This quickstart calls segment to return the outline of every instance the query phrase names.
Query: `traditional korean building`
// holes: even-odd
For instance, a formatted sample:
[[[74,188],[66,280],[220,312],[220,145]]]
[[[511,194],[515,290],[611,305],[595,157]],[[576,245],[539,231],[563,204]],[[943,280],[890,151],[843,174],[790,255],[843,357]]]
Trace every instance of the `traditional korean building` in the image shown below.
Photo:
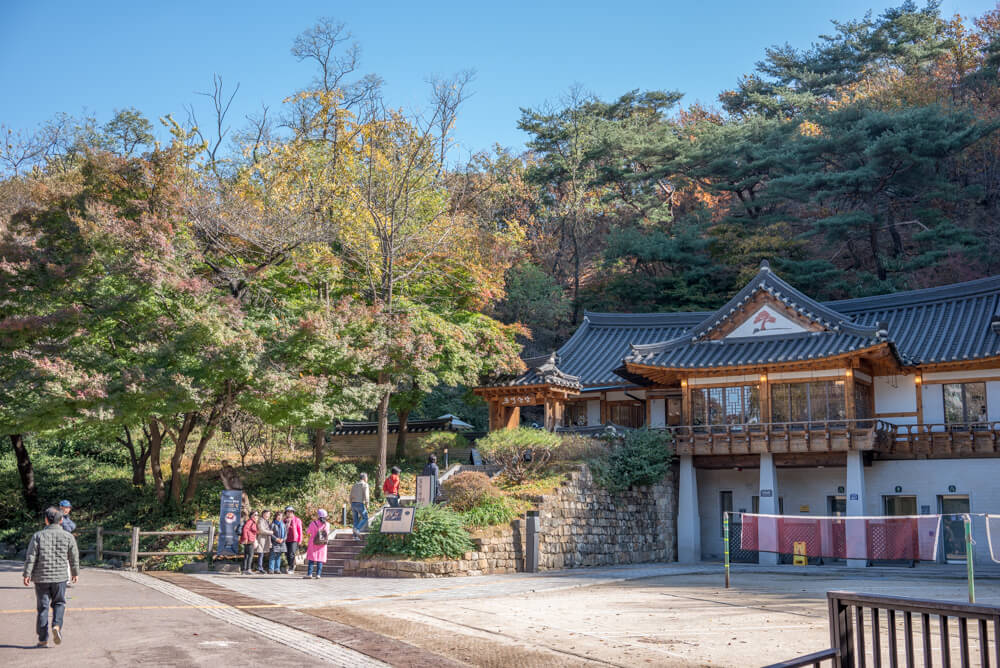
[[[587,313],[576,333],[552,356],[527,360],[526,374],[476,391],[490,403],[490,429],[518,426],[522,406],[544,405],[545,428],[592,428],[610,424],[636,428],[646,426],[671,430],[679,462],[678,549],[680,561],[720,558],[723,510],[793,515],[905,515],[1000,511],[998,432],[1000,428],[1000,276],[946,286],[850,300],[818,302],[783,281],[764,262],[756,276],[726,304],[715,312],[640,314]],[[960,527],[945,527],[941,559],[963,558]],[[988,559],[986,539],[976,548]],[[760,560],[778,559],[761,553]]]

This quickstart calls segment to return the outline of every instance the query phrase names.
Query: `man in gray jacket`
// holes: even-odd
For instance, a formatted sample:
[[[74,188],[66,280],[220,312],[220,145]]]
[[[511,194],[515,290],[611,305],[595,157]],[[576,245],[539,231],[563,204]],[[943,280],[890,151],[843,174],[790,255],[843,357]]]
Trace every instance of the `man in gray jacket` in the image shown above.
[[[28,546],[23,572],[23,585],[28,586],[34,581],[38,614],[37,619],[38,647],[47,646],[49,625],[48,610],[52,607],[52,633],[55,644],[61,644],[63,620],[66,601],[67,576],[74,583],[78,581],[79,567],[79,553],[76,541],[72,534],[62,529],[63,514],[58,507],[49,507],[45,512],[46,527],[34,534]]]

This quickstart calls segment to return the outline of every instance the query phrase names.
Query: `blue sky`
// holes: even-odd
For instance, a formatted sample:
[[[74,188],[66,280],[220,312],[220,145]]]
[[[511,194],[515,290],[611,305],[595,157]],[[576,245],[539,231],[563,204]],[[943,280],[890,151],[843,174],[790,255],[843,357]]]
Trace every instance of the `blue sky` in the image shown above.
[[[105,121],[117,107],[135,106],[152,118],[171,113],[184,120],[184,106],[193,102],[205,118],[209,110],[195,92],[210,89],[213,73],[220,74],[228,85],[242,84],[233,107],[234,125],[264,102],[278,110],[282,99],[310,80],[313,70],[290,55],[293,38],[323,15],[345,22],[363,49],[362,71],[377,73],[385,80],[388,100],[403,107],[426,103],[426,77],[471,68],[477,70],[474,93],[461,113],[456,136],[467,151],[488,148],[495,142],[520,149],[526,137],[516,128],[520,107],[538,107],[558,99],[574,83],[607,99],[632,89],[676,89],[686,93],[683,103],[700,101],[712,104],[720,90],[730,87],[760,59],[766,46],[787,42],[805,48],[819,34],[830,30],[830,19],[857,19],[870,9],[877,13],[900,2],[841,0],[833,4],[780,0],[691,2],[655,1],[496,2],[399,1],[365,2],[318,1],[255,2],[75,0],[0,0],[0,122],[16,128],[29,128],[61,111],[77,114],[84,110]],[[944,0],[941,13],[976,16],[996,6],[996,0]]]

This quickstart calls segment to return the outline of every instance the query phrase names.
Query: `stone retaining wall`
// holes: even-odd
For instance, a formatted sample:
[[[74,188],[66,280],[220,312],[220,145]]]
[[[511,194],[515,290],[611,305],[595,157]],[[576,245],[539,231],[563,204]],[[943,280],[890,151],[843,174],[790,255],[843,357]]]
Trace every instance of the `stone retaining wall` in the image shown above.
[[[660,484],[612,494],[595,484],[588,469],[583,467],[569,474],[556,492],[538,498],[540,529],[539,570],[663,561],[676,560],[676,477],[671,471]],[[519,572],[524,570],[524,520],[517,520],[507,527],[497,528],[473,538],[477,549],[457,560],[418,561],[378,558],[347,561],[343,575],[386,577],[441,577]]]

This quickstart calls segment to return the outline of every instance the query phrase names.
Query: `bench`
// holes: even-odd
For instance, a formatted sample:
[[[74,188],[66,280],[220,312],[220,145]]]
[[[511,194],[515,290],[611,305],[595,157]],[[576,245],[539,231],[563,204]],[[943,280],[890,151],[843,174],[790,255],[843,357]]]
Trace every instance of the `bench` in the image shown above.
[[[826,665],[842,668],[922,667],[980,666],[1000,668],[1000,607],[975,604],[958,603],[837,591],[827,592],[831,648],[770,665],[765,668],[796,668],[802,666],[820,667]]]

